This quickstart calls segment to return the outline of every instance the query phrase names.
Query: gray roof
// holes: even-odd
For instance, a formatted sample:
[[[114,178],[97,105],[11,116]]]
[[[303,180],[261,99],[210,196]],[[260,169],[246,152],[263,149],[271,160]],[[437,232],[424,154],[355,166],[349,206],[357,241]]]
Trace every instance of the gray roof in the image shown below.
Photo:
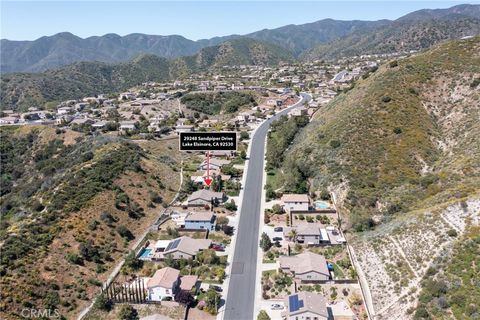
[[[188,202],[193,201],[199,199],[207,201],[211,201],[212,198],[223,199],[224,195],[222,192],[215,192],[207,189],[203,189],[201,190],[196,191],[193,193],[188,198]]]
[[[314,293],[308,292],[300,292],[290,295],[285,298],[286,314],[290,316],[298,315],[308,311],[323,317],[326,319],[328,318],[328,313],[326,303],[326,298],[322,295]]]
[[[287,268],[296,274],[302,274],[310,272],[317,272],[329,276],[330,274],[328,269],[326,260],[324,256],[310,252],[306,252],[293,256],[280,256],[280,268]]]
[[[204,250],[209,248],[212,240],[204,239],[193,239],[186,236],[182,236],[171,241],[165,250],[164,255],[178,251],[191,255],[196,255],[200,250]]]

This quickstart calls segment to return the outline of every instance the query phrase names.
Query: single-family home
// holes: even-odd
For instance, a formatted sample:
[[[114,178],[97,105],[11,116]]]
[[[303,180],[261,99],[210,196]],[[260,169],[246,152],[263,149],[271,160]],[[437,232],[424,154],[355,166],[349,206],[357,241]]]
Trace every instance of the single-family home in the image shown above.
[[[307,251],[307,252],[292,256],[280,256],[280,269],[285,272],[290,273],[294,276],[294,278],[304,283],[313,282],[324,282],[330,280],[330,274],[325,257],[324,256]]]
[[[180,271],[170,267],[166,267],[156,271],[153,277],[148,280],[147,285],[148,296],[149,300],[154,301],[160,301],[164,298],[168,297],[173,298],[178,288],[179,284],[179,279]]]
[[[92,128],[98,129],[102,129],[107,125],[107,121],[100,120],[102,121],[98,121],[92,124]]]
[[[308,211],[309,209],[309,198],[307,194],[284,194],[281,199],[284,208],[287,212],[302,211]]]
[[[326,302],[326,298],[322,295],[310,292],[302,291],[285,297],[284,302],[286,310],[281,313],[282,318],[288,320],[325,320],[330,319],[328,311]]]
[[[326,244],[331,243],[326,229],[310,224],[307,225],[299,226],[296,230],[296,242],[311,245],[315,245]]]
[[[228,159],[234,158],[236,155],[236,151],[224,150],[218,150],[214,151],[210,151],[210,156],[215,157],[224,157]]]
[[[223,165],[229,164],[230,162],[229,160],[213,158],[210,158],[208,163],[206,159],[199,165],[198,170],[207,170],[208,164],[209,164],[209,169],[212,170],[219,170],[221,169]]]
[[[210,190],[204,189],[196,191],[193,193],[188,198],[188,206],[200,206],[211,205],[212,201],[217,201],[222,204],[225,200],[225,194],[222,192],[215,192]]]
[[[266,104],[270,106],[278,106],[278,107],[282,105],[283,103],[283,101],[279,99],[270,99],[266,101]]]
[[[65,107],[61,107],[57,109],[57,114],[59,115],[63,115],[73,112],[73,107],[67,106],[63,106]]]
[[[94,120],[87,118],[76,118],[72,120],[70,124],[83,125],[90,125],[94,123]]]
[[[295,108],[289,112],[289,116],[291,117],[295,117],[307,115],[308,113],[308,109],[305,107],[302,106]]]
[[[215,228],[216,220],[216,216],[210,211],[196,211],[188,213],[185,219],[185,229],[200,230],[206,230],[213,231]]]
[[[55,123],[58,125],[63,125],[67,124],[71,122],[73,118],[72,116],[67,114],[62,114],[64,115],[57,116],[55,120]]]
[[[194,259],[199,251],[205,250],[209,248],[211,244],[211,240],[205,239],[193,239],[186,236],[181,237],[170,241],[170,242],[163,252],[163,257],[170,255],[174,259],[179,259],[183,258],[187,259],[191,258]]]
[[[0,124],[14,124],[18,122],[20,120],[16,117],[8,116],[6,117],[0,118]]]
[[[179,134],[182,132],[190,132],[194,131],[194,126],[192,125],[179,125],[175,127],[175,131],[178,135]]]
[[[218,122],[219,124],[219,120],[215,119],[206,119],[204,120],[198,124],[199,127],[204,128],[210,128],[214,127]]]
[[[134,121],[121,121],[120,123],[119,130],[123,132],[136,130],[136,122]]]

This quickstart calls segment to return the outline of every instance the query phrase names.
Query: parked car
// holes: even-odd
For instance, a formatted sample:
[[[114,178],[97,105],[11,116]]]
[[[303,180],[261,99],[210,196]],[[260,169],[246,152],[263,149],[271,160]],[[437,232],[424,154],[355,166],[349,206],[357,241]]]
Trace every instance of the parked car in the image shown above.
[[[283,310],[284,307],[282,305],[278,304],[272,304],[270,308],[272,309],[270,310]]]
[[[274,242],[283,240],[283,238],[281,237],[273,237],[272,240]]]
[[[220,286],[216,285],[210,285],[209,289],[210,288],[218,292],[222,292],[223,290]]]
[[[210,247],[214,250],[217,251],[225,251],[225,249],[223,245],[218,244],[214,244]]]
[[[274,230],[276,232],[283,232],[283,227],[275,227]]]

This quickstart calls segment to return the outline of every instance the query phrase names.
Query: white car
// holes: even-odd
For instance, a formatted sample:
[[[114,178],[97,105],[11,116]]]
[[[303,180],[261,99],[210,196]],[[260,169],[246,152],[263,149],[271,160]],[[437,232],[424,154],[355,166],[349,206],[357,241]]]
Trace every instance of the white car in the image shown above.
[[[283,310],[284,307],[282,305],[278,304],[273,304],[270,306],[271,310]]]

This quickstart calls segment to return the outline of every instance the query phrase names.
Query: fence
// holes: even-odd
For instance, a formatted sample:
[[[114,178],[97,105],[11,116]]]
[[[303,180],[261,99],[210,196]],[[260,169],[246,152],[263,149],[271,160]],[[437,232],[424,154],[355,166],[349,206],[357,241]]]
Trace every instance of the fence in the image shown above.
[[[147,290],[146,292],[144,281],[138,278],[129,284],[119,284],[113,281],[109,285],[102,289],[102,294],[104,294],[106,298],[110,300],[114,303],[124,303],[139,304],[147,302]]]

